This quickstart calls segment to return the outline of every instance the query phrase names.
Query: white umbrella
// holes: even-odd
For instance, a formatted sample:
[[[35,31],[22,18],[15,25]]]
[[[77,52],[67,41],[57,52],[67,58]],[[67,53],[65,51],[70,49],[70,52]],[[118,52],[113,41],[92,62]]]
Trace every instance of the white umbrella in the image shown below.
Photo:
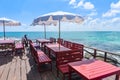
[[[56,26],[58,21],[59,25],[59,39],[61,37],[60,34],[60,23],[61,21],[68,22],[82,23],[84,20],[80,15],[72,13],[60,11],[56,11],[58,12],[54,12],[42,15],[35,19],[34,20],[32,24],[33,25],[44,25],[45,28],[45,25],[51,25],[52,24]],[[45,29],[45,39],[46,37],[46,27]]]
[[[5,41],[5,26],[20,26],[22,24],[19,22],[11,19],[5,18],[0,18],[0,26],[3,26],[4,38]]]

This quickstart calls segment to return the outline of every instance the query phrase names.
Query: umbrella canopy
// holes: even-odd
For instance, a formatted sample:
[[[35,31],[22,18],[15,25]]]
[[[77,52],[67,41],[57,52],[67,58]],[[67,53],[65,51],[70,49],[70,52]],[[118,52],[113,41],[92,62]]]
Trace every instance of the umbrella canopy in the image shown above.
[[[60,23],[61,21],[68,22],[82,23],[84,20],[80,15],[72,13],[60,11],[56,11],[58,12],[54,12],[42,15],[35,19],[34,20],[32,24],[33,25],[51,25],[52,24],[56,26],[57,24],[58,22],[59,24],[59,39],[60,37]]]
[[[3,26],[4,38],[5,41],[5,26],[20,26],[22,24],[19,22],[11,19],[5,18],[0,18],[0,26]]]

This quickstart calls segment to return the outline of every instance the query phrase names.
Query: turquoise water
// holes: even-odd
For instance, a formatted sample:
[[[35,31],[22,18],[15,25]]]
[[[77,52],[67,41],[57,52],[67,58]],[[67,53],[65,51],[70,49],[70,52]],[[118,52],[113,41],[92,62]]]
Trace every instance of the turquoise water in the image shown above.
[[[61,38],[63,38],[67,40],[69,40],[83,44],[87,46],[94,47],[99,49],[106,50],[114,52],[120,52],[120,32],[104,31],[97,31],[99,32],[95,31],[87,32],[89,31],[85,32],[61,32]],[[25,35],[23,34],[27,34],[28,38],[33,39],[44,38],[44,33],[42,32],[6,32],[6,37],[9,38],[18,38],[20,39]],[[52,37],[58,38],[58,32],[47,32],[47,38]],[[0,36],[2,39],[3,35],[3,32],[0,32]]]

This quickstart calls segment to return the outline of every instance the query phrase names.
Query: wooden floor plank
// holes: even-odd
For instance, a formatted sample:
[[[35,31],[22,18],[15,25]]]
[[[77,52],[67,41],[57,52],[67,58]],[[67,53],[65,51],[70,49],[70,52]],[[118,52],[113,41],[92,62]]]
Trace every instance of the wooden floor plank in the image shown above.
[[[29,61],[31,67],[31,71],[30,70],[29,75],[31,72],[32,77],[32,80],[41,80],[41,77],[39,72],[38,69],[37,65],[35,63],[34,59],[30,56],[29,55],[30,60]]]
[[[22,56],[15,56],[15,58],[9,57],[5,56],[7,57],[4,57],[0,58],[0,80],[61,80],[61,78],[57,77],[56,74],[56,67],[54,62],[53,61],[53,66],[52,70],[54,71],[50,72],[52,71],[47,71],[39,72],[38,69],[37,65],[36,65],[34,60],[30,54],[28,53],[26,54],[27,58],[23,60],[24,59],[20,58]],[[102,80],[113,80],[115,79],[115,75],[111,76],[113,77],[108,77]],[[75,78],[72,80],[80,80],[80,78]]]
[[[30,66],[29,59],[27,59],[26,62],[26,70],[27,76],[27,80],[34,80],[33,75],[32,71],[31,73],[31,67],[33,66]]]
[[[18,58],[16,58],[16,63],[15,67],[16,65],[15,69],[15,73],[14,80],[20,80],[20,75],[21,77],[20,72],[21,74],[20,68],[20,64],[21,60]]]
[[[16,65],[16,59],[13,59],[10,66],[10,69],[7,80],[14,80],[15,72],[14,74]]]
[[[27,80],[26,71],[26,69],[25,60],[21,60],[21,80]]]
[[[5,65],[7,66],[5,66],[2,74],[0,80],[7,80],[9,72],[10,66],[12,62],[10,62]],[[7,60],[7,62],[8,62],[8,61]]]
[[[8,61],[3,59],[5,58],[0,58],[0,64],[1,62],[0,66],[1,64],[0,69],[0,80],[1,78],[1,77],[3,73],[3,72],[6,67],[5,63]]]

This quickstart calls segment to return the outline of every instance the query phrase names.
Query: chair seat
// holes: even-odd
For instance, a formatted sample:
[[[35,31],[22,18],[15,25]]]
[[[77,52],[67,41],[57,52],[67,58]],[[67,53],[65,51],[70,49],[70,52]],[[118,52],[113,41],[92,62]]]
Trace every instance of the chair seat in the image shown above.
[[[69,72],[69,68],[67,64],[63,65],[58,66],[59,70],[64,74],[70,73]]]
[[[15,49],[23,49],[24,47],[21,43],[17,43],[15,46]]]
[[[40,50],[37,51],[38,59],[39,63],[42,63],[51,62],[51,60],[45,53]]]
[[[39,48],[40,48],[39,44],[33,43],[32,44],[33,46],[38,49]]]
[[[15,49],[16,53],[25,53],[24,47],[23,44],[19,43],[16,43],[15,45]]]

